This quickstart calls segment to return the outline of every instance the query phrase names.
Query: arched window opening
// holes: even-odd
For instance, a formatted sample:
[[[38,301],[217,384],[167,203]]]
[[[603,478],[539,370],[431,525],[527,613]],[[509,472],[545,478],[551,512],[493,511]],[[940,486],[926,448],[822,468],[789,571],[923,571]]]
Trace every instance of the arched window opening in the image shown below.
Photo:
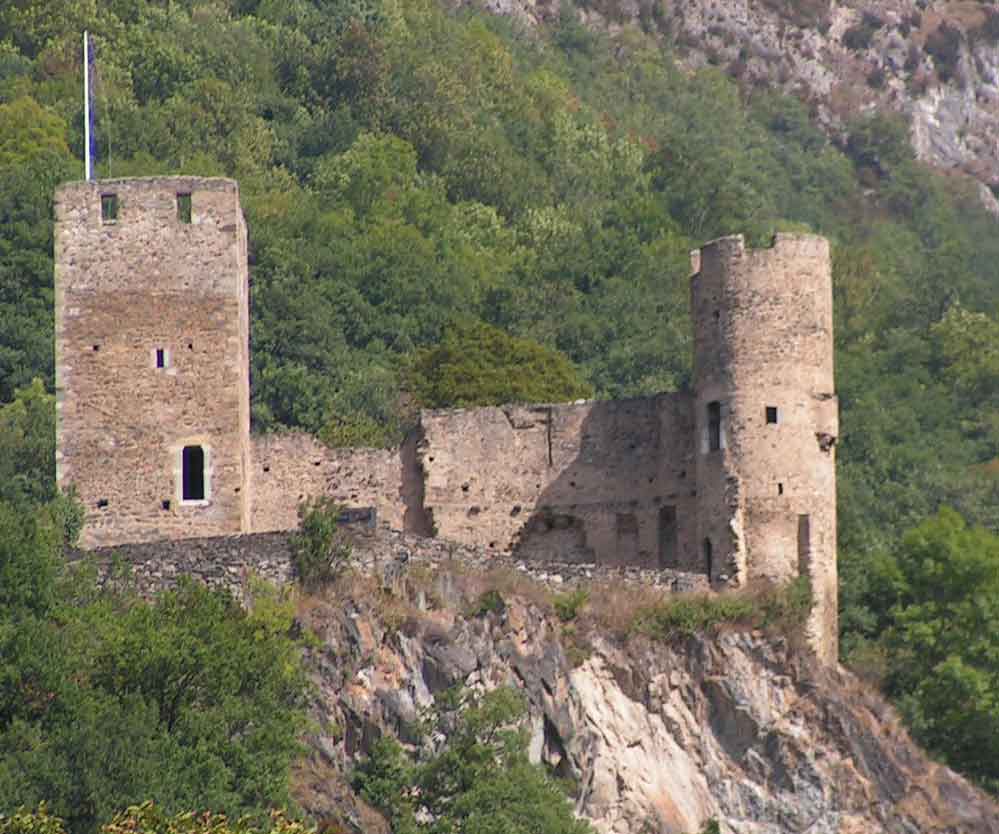
[[[205,452],[201,446],[184,446],[182,453],[182,499],[186,501],[205,500]]]

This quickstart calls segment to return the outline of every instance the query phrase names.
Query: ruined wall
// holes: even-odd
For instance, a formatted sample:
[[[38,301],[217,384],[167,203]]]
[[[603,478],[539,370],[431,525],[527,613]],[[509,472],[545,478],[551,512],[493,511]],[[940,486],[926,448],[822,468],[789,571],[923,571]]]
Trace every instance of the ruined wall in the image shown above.
[[[57,454],[57,479],[62,489],[74,484],[87,513],[81,543],[90,547],[108,543],[239,533],[248,523],[248,319],[246,233],[236,183],[232,180],[172,177],[71,183],[58,188],[55,199]],[[204,498],[185,501],[182,489],[182,448],[196,444],[204,452]],[[179,195],[190,195],[190,216],[181,210]],[[116,212],[101,206],[113,196]]]
[[[696,393],[697,473],[699,500],[698,539],[713,578],[740,584],[758,577],[782,583],[801,574],[810,577],[817,604],[813,627],[819,650],[835,657],[836,634],[835,439],[838,432],[833,376],[832,296],[828,241],[815,236],[777,235],[770,249],[748,250],[741,236],[722,238],[703,247],[696,259],[691,298],[695,338],[694,384]]]
[[[695,504],[690,397],[674,394],[617,401],[559,405],[519,406],[424,412],[421,421],[422,436],[417,447],[418,463],[424,475],[423,505],[437,535],[460,542],[481,544],[498,552],[513,549],[518,556],[537,560],[554,559],[605,564],[688,568],[696,558],[693,544]]]
[[[291,532],[272,532],[241,535],[138,543],[87,550],[70,549],[65,556],[70,565],[92,564],[96,567],[99,584],[129,584],[144,598],[175,586],[183,576],[212,587],[227,590],[240,599],[244,599],[252,577],[280,585],[294,581]],[[413,566],[457,565],[472,570],[508,569],[527,576],[556,592],[588,583],[627,584],[673,592],[705,591],[707,586],[703,576],[674,570],[647,570],[631,566],[609,567],[561,562],[536,562],[505,558],[485,548],[460,545],[445,540],[406,534],[386,527],[374,528],[362,522],[342,524],[341,531],[351,545],[350,566],[380,578],[390,589]]]
[[[400,452],[396,450],[366,449],[332,449],[303,433],[258,435],[252,438],[252,479],[254,486],[252,505],[252,531],[259,532],[295,529],[298,525],[297,506],[306,498],[327,495],[348,507],[373,507],[377,509],[379,522],[403,530],[405,510],[402,495],[402,468]]]

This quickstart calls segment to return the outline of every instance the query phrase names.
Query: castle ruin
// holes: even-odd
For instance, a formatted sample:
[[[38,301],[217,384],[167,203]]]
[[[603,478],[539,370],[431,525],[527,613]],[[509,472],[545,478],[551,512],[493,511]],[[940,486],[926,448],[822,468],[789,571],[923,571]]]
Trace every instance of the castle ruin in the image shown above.
[[[737,587],[758,579],[780,582],[807,575],[815,601],[809,636],[821,659],[834,663],[837,643],[835,461],[838,413],[833,381],[832,293],[828,242],[818,236],[777,234],[770,249],[747,250],[741,236],[718,239],[692,254],[691,305],[694,334],[693,390],[624,400],[425,411],[399,450],[330,449],[304,434],[250,435],[249,288],[246,229],[235,181],[214,178],[164,177],[69,183],[55,194],[57,478],[62,489],[74,485],[86,510],[83,547],[285,530],[297,527],[297,506],[309,496],[328,495],[348,506],[375,506],[380,522],[399,530],[487,548],[529,559],[665,568],[704,573],[715,587]]]

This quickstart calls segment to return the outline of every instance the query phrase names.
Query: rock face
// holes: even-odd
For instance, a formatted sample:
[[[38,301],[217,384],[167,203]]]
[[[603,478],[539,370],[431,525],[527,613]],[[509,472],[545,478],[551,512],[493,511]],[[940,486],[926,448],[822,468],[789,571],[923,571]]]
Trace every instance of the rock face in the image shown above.
[[[999,139],[999,10],[987,3],[938,0],[661,0],[600,0],[579,4],[587,24],[613,30],[630,23],[660,32],[675,45],[678,58],[691,68],[714,64],[747,85],[781,89],[809,103],[820,123],[836,138],[843,138],[846,125],[852,118],[877,110],[902,113],[911,120],[911,140],[918,158],[943,169],[963,171],[985,186],[978,191],[985,206],[999,216]],[[491,12],[511,16],[529,25],[558,20],[560,0],[466,0]]]
[[[568,625],[553,615],[550,595],[511,573],[482,574],[462,568],[434,570],[418,569],[383,580],[347,578],[323,600],[303,600],[302,618],[322,641],[311,657],[318,686],[313,759],[301,780],[300,801],[320,816],[335,808],[358,826],[376,830],[344,789],[344,775],[379,735],[389,732],[411,746],[420,743],[412,728],[420,713],[442,689],[458,684],[483,690],[507,684],[522,689],[530,705],[531,755],[576,784],[575,808],[601,832],[695,832],[715,818],[723,831],[757,834],[792,832],[999,832],[999,807],[947,768],[933,763],[910,741],[890,707],[847,672],[817,668],[783,639],[733,627],[712,635],[665,642],[619,636],[627,616],[649,593],[595,587],[589,605]],[[498,590],[503,605],[482,606],[475,603],[486,589]]]

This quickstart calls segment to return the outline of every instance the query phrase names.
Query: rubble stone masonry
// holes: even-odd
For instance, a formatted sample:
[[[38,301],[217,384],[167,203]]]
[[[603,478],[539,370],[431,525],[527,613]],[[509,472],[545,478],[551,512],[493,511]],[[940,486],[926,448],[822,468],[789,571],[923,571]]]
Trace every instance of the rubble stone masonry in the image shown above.
[[[86,509],[83,547],[290,530],[298,524],[297,506],[310,496],[331,496],[347,507],[373,507],[382,526],[524,561],[695,572],[720,589],[759,580],[783,582],[806,575],[814,595],[811,641],[824,661],[836,658],[835,444],[838,431],[833,375],[832,300],[828,243],[815,236],[777,235],[770,249],[748,250],[740,236],[718,239],[692,254],[691,304],[695,348],[693,390],[617,401],[425,411],[400,449],[330,449],[305,434],[249,435],[247,236],[235,181],[177,177],[68,184],[56,194],[57,471],[60,487],[75,486]]]

